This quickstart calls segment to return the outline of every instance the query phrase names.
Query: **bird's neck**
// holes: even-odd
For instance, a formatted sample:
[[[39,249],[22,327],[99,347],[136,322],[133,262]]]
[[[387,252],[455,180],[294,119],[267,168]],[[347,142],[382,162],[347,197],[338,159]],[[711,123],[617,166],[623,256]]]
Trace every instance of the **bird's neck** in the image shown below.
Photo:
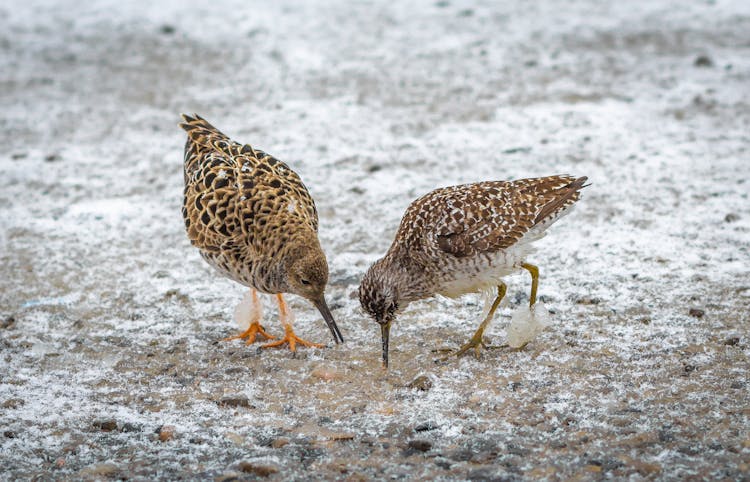
[[[429,288],[429,280],[425,276],[425,272],[424,267],[409,257],[407,252],[400,251],[391,251],[383,260],[383,272],[388,281],[395,289],[398,294],[399,305],[403,308],[410,302],[429,297],[432,294]]]

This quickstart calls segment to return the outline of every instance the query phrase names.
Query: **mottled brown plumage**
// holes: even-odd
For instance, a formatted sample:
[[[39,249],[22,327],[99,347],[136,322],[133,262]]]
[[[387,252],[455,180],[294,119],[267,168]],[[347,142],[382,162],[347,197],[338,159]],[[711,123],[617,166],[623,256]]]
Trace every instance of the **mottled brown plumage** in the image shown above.
[[[183,115],[184,122],[179,125],[189,134],[185,148],[184,174],[185,188],[182,212],[188,237],[206,261],[226,276],[254,290],[277,295],[287,337],[280,342],[288,341],[292,350],[296,342],[310,344],[295,337],[291,326],[291,318],[281,293],[293,293],[307,298],[321,311],[337,343],[343,340],[325,302],[324,292],[328,277],[328,265],[317,238],[318,218],[314,202],[298,175],[284,163],[260,150],[234,142],[201,117]],[[252,319],[248,331],[238,336],[253,342],[257,333],[270,338],[260,327],[258,319]],[[277,346],[278,342],[265,346]]]
[[[389,251],[369,269],[362,281],[359,294],[362,306],[381,326],[383,338],[383,359],[386,366],[389,327],[398,312],[411,302],[437,294],[453,297],[497,286],[499,293],[491,310],[472,341],[458,351],[463,353],[472,347],[478,348],[483,331],[506,290],[501,278],[523,267],[532,274],[531,304],[535,304],[538,268],[523,261],[533,249],[531,243],[542,237],[546,228],[569,210],[578,199],[587,177],[552,176],[542,178],[486,182],[448,187],[435,190],[416,200],[408,207]]]

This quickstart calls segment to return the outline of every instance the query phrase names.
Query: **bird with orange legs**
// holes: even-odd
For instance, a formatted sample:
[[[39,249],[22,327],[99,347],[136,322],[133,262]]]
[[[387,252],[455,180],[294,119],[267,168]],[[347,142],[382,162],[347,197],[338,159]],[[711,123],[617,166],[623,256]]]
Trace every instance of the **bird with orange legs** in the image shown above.
[[[265,348],[287,345],[294,352],[297,344],[310,347],[324,346],[298,338],[293,329],[293,316],[284,298],[283,293],[291,293],[307,299],[319,310],[337,344],[344,341],[326,302],[325,289],[328,279],[328,265],[318,239],[318,216],[314,201],[298,175],[287,164],[252,146],[233,141],[200,116],[183,115],[181,126],[188,134],[184,162],[184,199],[182,212],[188,237],[207,262],[225,276],[250,288],[249,327],[243,332],[225,340],[242,339],[251,345],[257,338],[274,339],[260,324],[262,313],[258,292],[276,295],[284,337],[261,346]]]

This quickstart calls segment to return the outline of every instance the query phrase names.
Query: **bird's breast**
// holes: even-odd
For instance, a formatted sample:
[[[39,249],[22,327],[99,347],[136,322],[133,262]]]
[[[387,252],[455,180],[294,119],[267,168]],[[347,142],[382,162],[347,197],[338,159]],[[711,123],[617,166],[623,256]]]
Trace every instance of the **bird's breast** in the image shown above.
[[[516,247],[489,253],[484,253],[468,258],[454,258],[442,269],[440,274],[437,278],[438,287],[434,291],[446,297],[455,298],[464,294],[477,292],[498,285],[502,278],[511,274],[519,269],[525,257],[532,249],[520,249]]]

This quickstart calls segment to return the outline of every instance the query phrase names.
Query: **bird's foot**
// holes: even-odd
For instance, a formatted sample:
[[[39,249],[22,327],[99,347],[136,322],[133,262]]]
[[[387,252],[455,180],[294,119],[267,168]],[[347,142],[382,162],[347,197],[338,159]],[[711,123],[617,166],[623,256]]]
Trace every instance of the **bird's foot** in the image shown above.
[[[249,345],[255,342],[257,336],[259,335],[268,340],[271,339],[275,339],[275,337],[267,333],[264,329],[259,322],[254,322],[250,324],[247,330],[237,335],[225,338],[221,341],[229,341],[237,339],[246,339],[246,344]]]
[[[282,338],[276,341],[262,345],[261,348],[272,348],[279,347],[288,342],[289,348],[292,352],[296,352],[296,344],[308,347],[323,348],[325,345],[311,342],[302,339],[297,336],[289,325],[285,329],[285,336]]]
[[[481,335],[477,336],[476,333],[468,342],[461,347],[454,353],[448,355],[441,360],[445,361],[453,356],[459,357],[463,355],[474,347],[476,359],[480,358],[481,347],[487,347]]]

